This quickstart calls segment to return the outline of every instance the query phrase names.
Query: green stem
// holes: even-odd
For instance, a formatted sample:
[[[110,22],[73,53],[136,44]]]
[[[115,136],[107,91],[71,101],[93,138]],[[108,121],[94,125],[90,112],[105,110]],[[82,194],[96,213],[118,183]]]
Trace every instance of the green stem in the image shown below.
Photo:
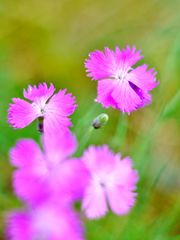
[[[79,148],[77,152],[78,155],[82,154],[82,153],[88,142],[94,129],[91,125],[88,130],[84,133],[83,137],[80,139],[79,144]]]
[[[124,143],[126,139],[128,128],[128,118],[127,116],[123,114],[124,115],[120,115],[120,117],[119,117],[115,133],[113,137],[111,138],[110,143],[111,144],[113,148],[118,148],[118,149],[123,147],[124,145]]]

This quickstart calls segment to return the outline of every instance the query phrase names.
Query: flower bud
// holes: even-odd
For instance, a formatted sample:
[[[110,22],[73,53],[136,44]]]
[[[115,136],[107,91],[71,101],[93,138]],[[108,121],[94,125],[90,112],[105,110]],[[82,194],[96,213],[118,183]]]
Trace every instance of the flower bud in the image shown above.
[[[103,113],[99,115],[93,120],[92,125],[95,129],[98,129],[104,126],[108,122],[109,118],[109,116],[107,114]]]

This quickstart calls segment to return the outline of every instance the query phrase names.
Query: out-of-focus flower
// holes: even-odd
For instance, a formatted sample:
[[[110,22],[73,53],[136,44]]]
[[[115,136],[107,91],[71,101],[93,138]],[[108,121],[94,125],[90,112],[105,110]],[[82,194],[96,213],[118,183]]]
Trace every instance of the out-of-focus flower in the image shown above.
[[[30,240],[34,239],[49,240],[80,240],[84,239],[83,234],[83,230],[82,225],[78,217],[70,208],[62,206],[58,203],[52,202],[48,202],[42,204],[39,206],[32,209],[28,209],[23,211],[12,212],[8,217],[7,222],[7,235],[9,240]]]
[[[47,83],[43,83],[36,86],[29,86],[27,90],[28,91],[24,90],[24,96],[28,101],[18,98],[12,98],[13,102],[10,106],[8,112],[8,122],[15,128],[23,128],[30,124],[34,120],[39,118],[42,122],[43,119],[43,128],[41,131],[51,132],[59,129],[63,130],[72,125],[70,119],[68,118],[75,110],[77,106],[75,103],[75,98],[70,93],[66,93],[66,89],[62,90],[55,94],[54,93],[55,89],[52,83],[48,89]]]
[[[149,92],[158,85],[155,77],[156,73],[153,68],[148,70],[148,66],[144,64],[138,67],[132,68],[132,66],[136,64],[142,57],[140,54],[140,51],[136,51],[136,48],[127,46],[125,49],[120,50],[119,47],[116,47],[115,51],[105,48],[104,52],[97,50],[89,54],[89,58],[85,62],[85,66],[87,70],[88,76],[94,80],[98,80],[98,95],[96,101],[102,104],[104,108],[112,107],[121,111],[129,113],[133,111],[146,105],[151,103],[151,96]]]
[[[85,152],[82,158],[82,160],[89,172],[89,180],[84,192],[82,203],[82,207],[85,213],[88,218],[98,218],[103,216],[108,212],[108,204],[113,212],[119,215],[127,214],[134,204],[135,202],[136,193],[134,192],[136,188],[136,184],[138,180],[138,175],[137,171],[132,168],[132,160],[128,157],[121,159],[120,154],[115,154],[105,145],[99,147],[93,146],[89,147]]]
[[[49,198],[63,198],[67,201],[78,199],[82,196],[82,192],[86,183],[86,171],[83,162],[78,159],[73,159],[70,157],[76,149],[76,145],[77,145],[75,137],[70,131],[64,132],[57,132],[57,134],[44,134],[42,142],[43,142],[44,150],[43,152],[34,141],[30,139],[19,140],[15,147],[11,149],[10,156],[11,164],[18,168],[14,173],[13,184],[17,196],[29,203],[35,205],[39,204]]]

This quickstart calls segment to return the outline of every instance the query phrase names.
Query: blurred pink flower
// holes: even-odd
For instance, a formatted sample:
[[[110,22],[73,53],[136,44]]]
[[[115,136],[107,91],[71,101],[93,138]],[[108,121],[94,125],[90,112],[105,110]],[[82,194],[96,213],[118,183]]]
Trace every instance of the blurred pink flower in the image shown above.
[[[9,240],[30,240],[34,239],[49,240],[84,240],[83,234],[83,230],[82,225],[77,215],[69,208],[60,205],[54,202],[48,202],[34,208],[22,211],[13,212],[8,216],[7,221],[7,235]]]
[[[14,173],[13,184],[16,195],[27,202],[27,203],[35,205],[39,204],[49,198],[64,198],[66,202],[81,198],[83,190],[86,183],[86,179],[87,173],[85,168],[83,162],[78,159],[73,159],[70,157],[76,149],[77,143],[74,135],[69,131],[65,132],[57,132],[57,134],[44,134],[42,139],[44,150],[43,152],[34,141],[30,139],[24,139],[17,142],[16,146],[11,149],[10,156],[11,164],[18,168]]]
[[[94,80],[98,80],[98,95],[96,101],[102,104],[104,108],[112,107],[121,111],[129,113],[150,103],[151,103],[151,96],[149,92],[158,85],[155,78],[156,72],[152,69],[147,70],[148,66],[144,64],[138,67],[132,68],[132,66],[136,64],[139,59],[144,58],[140,55],[140,51],[136,51],[136,48],[127,46],[125,49],[120,50],[119,47],[116,47],[115,51],[105,48],[104,52],[97,50],[89,54],[89,58],[85,62],[85,66],[87,70],[88,76]]]
[[[98,147],[94,146],[89,147],[85,152],[82,158],[82,160],[89,172],[89,181],[85,188],[82,203],[82,208],[88,218],[98,218],[103,216],[108,212],[108,204],[113,212],[119,215],[127,214],[134,204],[135,202],[136,193],[134,192],[136,188],[136,184],[138,180],[138,175],[137,171],[132,168],[132,160],[128,157],[121,159],[120,154],[115,154],[111,152],[107,145]]]
[[[24,90],[24,96],[28,101],[18,98],[12,98],[13,102],[10,106],[8,112],[8,122],[15,128],[23,128],[30,124],[31,122],[40,117],[44,119],[44,131],[57,131],[58,128],[62,130],[72,125],[70,119],[68,118],[75,110],[77,106],[75,103],[75,98],[70,93],[66,93],[66,89],[62,90],[55,94],[54,93],[55,89],[52,83],[48,89],[47,83],[42,83],[37,86],[29,86],[27,90],[28,91]]]

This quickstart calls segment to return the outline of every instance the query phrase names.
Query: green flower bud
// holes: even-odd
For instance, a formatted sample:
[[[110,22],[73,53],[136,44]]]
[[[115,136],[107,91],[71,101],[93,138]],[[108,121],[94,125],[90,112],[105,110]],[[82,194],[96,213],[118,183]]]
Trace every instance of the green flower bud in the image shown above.
[[[109,116],[107,114],[103,113],[99,115],[93,120],[92,125],[95,129],[98,129],[104,126],[108,122],[109,118]]]

